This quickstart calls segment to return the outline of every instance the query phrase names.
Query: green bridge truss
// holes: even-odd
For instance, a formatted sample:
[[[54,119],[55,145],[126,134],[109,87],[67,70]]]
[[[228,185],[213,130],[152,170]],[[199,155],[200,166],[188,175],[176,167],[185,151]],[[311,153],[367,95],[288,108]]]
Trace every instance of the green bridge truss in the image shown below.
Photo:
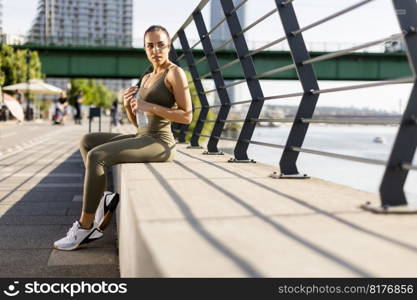
[[[13,47],[18,48],[35,50],[39,53],[42,65],[42,71],[47,77],[82,78],[121,78],[129,79],[138,77],[150,64],[143,48],[82,47],[54,46],[35,46],[24,45]],[[410,76],[411,72],[406,55],[402,53],[353,53],[334,59],[313,64],[318,80],[358,80],[369,81],[382,80]],[[290,52],[284,51],[265,51],[253,56],[254,63],[259,74],[275,68],[288,65],[293,63]],[[243,73],[240,64],[236,64],[226,69],[223,74],[225,79],[243,79]],[[264,78],[278,80],[299,80],[294,69]],[[230,50],[216,52],[221,66],[237,58],[235,52]],[[199,74],[205,74],[210,72],[206,60],[198,65]],[[203,50],[193,50],[194,59],[198,60],[204,56]],[[324,52],[311,52],[311,58],[324,54]]]

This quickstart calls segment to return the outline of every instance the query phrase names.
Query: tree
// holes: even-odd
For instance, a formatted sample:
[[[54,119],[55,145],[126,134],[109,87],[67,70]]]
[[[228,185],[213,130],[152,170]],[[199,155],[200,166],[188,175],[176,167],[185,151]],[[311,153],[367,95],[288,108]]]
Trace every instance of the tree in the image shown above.
[[[69,102],[71,105],[75,105],[75,96],[80,92],[82,92],[84,96],[83,104],[92,105],[105,108],[110,108],[113,100],[116,96],[115,93],[102,84],[97,84],[95,80],[79,79],[71,79],[71,88],[68,94],[69,98]]]
[[[18,82],[17,79],[18,77],[17,70],[15,62],[15,54],[13,48],[5,44],[2,44],[1,47],[0,51],[1,63],[1,70],[2,78],[3,80],[2,85],[9,85],[14,84]]]
[[[30,78],[36,78],[41,79],[45,78],[45,73],[44,75],[41,71],[41,63],[38,52],[36,51],[31,51],[30,68]]]
[[[0,85],[5,86],[18,83],[25,82],[28,80],[27,49],[19,50],[21,49],[13,49],[10,45],[2,44],[0,48]],[[31,79],[39,79],[45,77],[41,70],[41,64],[38,53],[35,51],[31,51],[29,71]]]
[[[195,110],[193,113],[193,119],[190,125],[189,126],[188,131],[186,135],[186,141],[190,141],[192,134],[193,131],[195,127],[200,113],[200,108],[199,110]],[[196,89],[193,83],[190,83],[189,88],[191,95],[193,106],[194,107],[199,107],[202,105],[201,104],[198,97],[194,95],[197,94]],[[201,134],[206,135],[210,135],[212,131],[214,126],[214,122],[205,122],[202,130]],[[207,120],[215,120],[216,116],[213,111],[209,111],[207,115]],[[193,79],[192,78],[191,74],[187,71],[186,72],[187,79],[189,82]],[[206,137],[200,137],[199,141],[205,141]]]

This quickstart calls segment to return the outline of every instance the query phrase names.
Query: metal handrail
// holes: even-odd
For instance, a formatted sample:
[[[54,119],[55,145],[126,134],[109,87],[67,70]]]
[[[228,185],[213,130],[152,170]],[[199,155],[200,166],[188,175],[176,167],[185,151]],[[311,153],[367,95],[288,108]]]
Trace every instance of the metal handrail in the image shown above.
[[[279,11],[277,10],[279,9],[275,8],[264,15],[243,29],[242,30],[242,31],[238,33],[238,35],[242,34],[249,30],[258,24],[272,15],[277,12]]]
[[[222,9],[226,16],[207,33],[200,9],[207,4],[208,0],[200,2],[198,7],[180,29],[180,33],[192,20],[193,15],[200,37],[210,39],[210,35],[226,21],[232,37],[214,49],[207,49],[207,45],[203,43],[205,55],[191,65],[193,67],[206,60],[210,72],[199,76],[193,69],[194,81],[203,79],[212,75],[216,83],[216,88],[205,91],[200,83],[194,96],[201,96],[218,91],[221,98],[221,104],[209,105],[205,97],[201,97],[201,106],[194,106],[193,110],[202,109],[197,126],[193,129],[192,146],[198,146],[198,137],[209,137],[208,151],[217,153],[217,142],[221,140],[236,141],[234,161],[247,161],[247,146],[250,144],[283,149],[280,164],[281,172],[289,175],[299,173],[296,165],[298,156],[291,152],[298,152],[382,166],[386,167],[380,190],[382,205],[401,205],[407,202],[400,190],[404,188],[406,171],[417,170],[417,166],[412,164],[410,154],[415,154],[416,141],[411,139],[416,133],[416,117],[415,98],[411,97],[402,118],[363,118],[352,116],[322,116],[313,114],[320,94],[390,85],[413,83],[413,91],[417,85],[416,75],[417,65],[417,46],[414,42],[417,31],[417,5],[414,0],[391,0],[396,10],[401,32],[358,45],[329,53],[321,53],[312,58],[303,39],[302,33],[370,3],[375,0],[360,0],[354,4],[313,22],[303,27],[299,27],[296,13],[292,6],[293,0],[274,1],[277,6],[242,29],[238,16],[233,13],[247,2],[246,0],[235,7],[233,1],[222,1]],[[412,76],[324,89],[320,89],[314,68],[314,64],[339,57],[392,40],[403,40]],[[397,125],[399,130],[388,161],[305,148],[303,144],[309,124],[315,123],[332,124]],[[286,35],[249,52],[244,33],[248,31],[278,11]],[[275,78],[274,74],[296,70],[304,91],[264,97],[259,80],[266,77]],[[284,41],[288,42],[292,59],[292,63],[257,74],[252,57],[273,46]],[[263,122],[293,123],[285,145],[250,140],[242,137],[251,137],[256,125]],[[260,116],[265,101],[303,96],[295,116],[277,118]],[[230,102],[225,89],[247,82],[252,99]],[[206,56],[214,54],[233,42],[237,56],[220,67],[216,60],[208,60]],[[222,71],[235,65],[241,62],[244,78],[224,85]],[[244,123],[239,138],[222,137],[225,123],[239,123]],[[246,117],[228,120],[229,110],[232,106],[250,104]],[[219,108],[217,120],[205,120],[208,109]],[[211,135],[201,134],[203,123],[215,123]],[[175,130],[183,135],[186,128],[182,126],[182,130]],[[193,50],[200,41],[185,51]],[[223,82],[221,87],[217,82]],[[185,57],[185,53],[178,58]],[[395,189],[396,195],[391,190]]]
[[[388,124],[399,125],[402,120],[398,119],[378,120],[369,118],[361,118],[363,119],[352,117],[341,117],[337,119],[335,118],[314,118],[310,119],[304,118],[297,120],[293,117],[291,118],[265,118],[261,119],[251,118],[248,120],[244,119],[218,120],[199,120],[202,122],[213,123],[217,122],[230,123],[235,123],[244,122],[248,121],[257,123],[264,122],[290,123],[296,122],[305,123],[311,123],[334,124],[347,124],[354,125],[352,124],[371,125],[390,125]]]
[[[353,85],[342,87],[333,88],[317,90],[311,90],[310,93],[313,94],[319,94],[333,92],[343,91],[348,90],[359,89],[369,87],[373,87],[387,85],[393,84],[412,83],[415,81],[415,77],[407,77],[405,78],[397,79],[381,81],[372,83]]]
[[[291,146],[291,151],[302,152],[322,156],[335,158],[364,163],[379,165],[385,166],[387,162],[382,160],[372,159],[354,156],[322,151],[311,149],[296,147]],[[254,144],[268,147],[285,149],[285,145],[275,144],[249,140],[242,139],[242,141],[246,142],[250,144]],[[239,141],[239,139],[222,137],[215,136],[211,136],[199,134],[199,136],[212,138],[220,140]],[[410,166],[406,164],[402,164],[404,168],[416,168],[416,166]]]
[[[307,30],[317,26],[337,17],[353,10],[370,2],[375,1],[373,0],[365,0],[346,8],[329,16],[322,19],[304,27],[300,28],[299,30],[293,31],[290,33],[293,35],[297,35]]]
[[[300,65],[304,65],[318,62],[342,56],[349,53],[385,42],[387,41],[400,39],[405,35],[402,33],[397,33],[399,34],[394,34],[387,37],[362,44],[349,48],[326,54],[306,60],[301,62]],[[296,64],[293,64],[282,67],[280,67],[258,75],[255,78],[259,79],[267,76],[286,71],[291,70],[296,68]],[[286,37],[282,37],[264,46],[249,53],[244,57],[249,57],[254,55],[269,47],[274,45],[282,41],[286,40]],[[220,67],[217,71],[223,70],[239,62],[241,60],[238,58]],[[246,80],[239,81],[232,84],[224,87],[226,88],[245,82]],[[211,71],[197,78],[199,79],[203,79],[210,75]],[[205,60],[203,56],[203,58],[196,62],[196,64],[200,63],[201,61]],[[214,90],[209,91],[213,92]]]
[[[221,21],[214,26],[207,34],[209,35],[215,31],[220,25],[224,23],[225,20],[226,22],[226,17],[223,17]],[[243,0],[243,1],[239,3],[231,13],[235,12],[236,11],[245,4],[249,0]]]
[[[402,163],[401,166],[402,169],[405,170],[417,170],[417,166],[415,165],[410,164],[406,163]]]
[[[328,157],[336,158],[359,162],[385,166],[387,162],[382,160],[372,159],[365,158],[348,155],[339,154],[330,152],[321,151],[317,150],[291,146],[290,149],[293,151],[301,152],[318,155]]]
[[[178,38],[178,32],[179,32],[186,29],[185,28],[193,21],[193,15],[194,13],[202,10],[206,5],[209,1],[210,0],[201,0],[197,6],[189,16],[183,24],[177,31],[171,39],[172,43],[173,42]]]
[[[314,90],[308,92],[312,94],[317,94],[335,92],[348,90],[359,89],[369,87],[383,86],[386,85],[395,84],[412,83],[416,80],[415,77],[407,77],[405,78],[388,80],[370,83],[333,88],[328,89]],[[264,101],[284,98],[288,98],[302,96],[306,93],[300,92],[298,93],[284,94],[280,95],[265,97],[256,100],[258,101]],[[227,104],[231,106],[251,103],[254,100],[246,100],[242,101],[238,101]],[[220,107],[223,105],[214,105],[206,108]],[[213,89],[215,90],[210,90],[204,93],[212,92],[218,89]],[[193,93],[192,96],[199,96]],[[198,109],[203,107],[195,107]]]
[[[287,37],[285,36],[280,38],[279,38],[263,46],[252,51],[247,55],[245,57],[253,56],[261,51],[266,49],[279,43],[287,40]]]
[[[349,48],[338,51],[332,53],[326,54],[306,60],[301,63],[302,65],[318,62],[337,57],[339,57],[348,53],[375,45],[386,41],[393,40],[401,39],[403,37],[403,33],[399,33],[397,34],[391,35],[387,37],[370,42],[362,44]]]

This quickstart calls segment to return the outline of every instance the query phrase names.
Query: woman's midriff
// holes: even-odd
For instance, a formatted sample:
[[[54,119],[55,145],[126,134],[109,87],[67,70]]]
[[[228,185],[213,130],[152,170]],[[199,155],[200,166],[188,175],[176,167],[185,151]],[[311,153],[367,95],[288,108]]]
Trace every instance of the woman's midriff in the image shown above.
[[[171,130],[171,122],[168,120],[155,115],[148,115],[148,125],[142,125],[137,128],[137,136],[150,136],[158,139],[164,142],[170,146],[177,144]]]

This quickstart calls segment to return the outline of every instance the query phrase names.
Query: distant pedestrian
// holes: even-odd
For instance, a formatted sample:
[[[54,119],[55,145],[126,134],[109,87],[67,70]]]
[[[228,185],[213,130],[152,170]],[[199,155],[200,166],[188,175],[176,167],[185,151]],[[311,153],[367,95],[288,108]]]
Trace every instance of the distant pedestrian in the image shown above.
[[[120,118],[119,107],[119,103],[117,98],[116,97],[112,104],[111,113],[111,119],[112,125],[117,127],[118,129],[120,126]]]
[[[60,108],[62,111],[62,124],[65,124],[67,118],[68,112],[68,99],[65,92],[62,92],[58,100],[58,105],[59,103]]]
[[[18,104],[22,105],[24,100],[24,95],[21,91],[17,90],[15,90],[14,93],[15,99],[20,103]]]
[[[75,99],[75,107],[76,113],[74,117],[75,124],[82,124],[82,123],[81,104],[83,100],[83,92],[80,91],[76,96]]]

